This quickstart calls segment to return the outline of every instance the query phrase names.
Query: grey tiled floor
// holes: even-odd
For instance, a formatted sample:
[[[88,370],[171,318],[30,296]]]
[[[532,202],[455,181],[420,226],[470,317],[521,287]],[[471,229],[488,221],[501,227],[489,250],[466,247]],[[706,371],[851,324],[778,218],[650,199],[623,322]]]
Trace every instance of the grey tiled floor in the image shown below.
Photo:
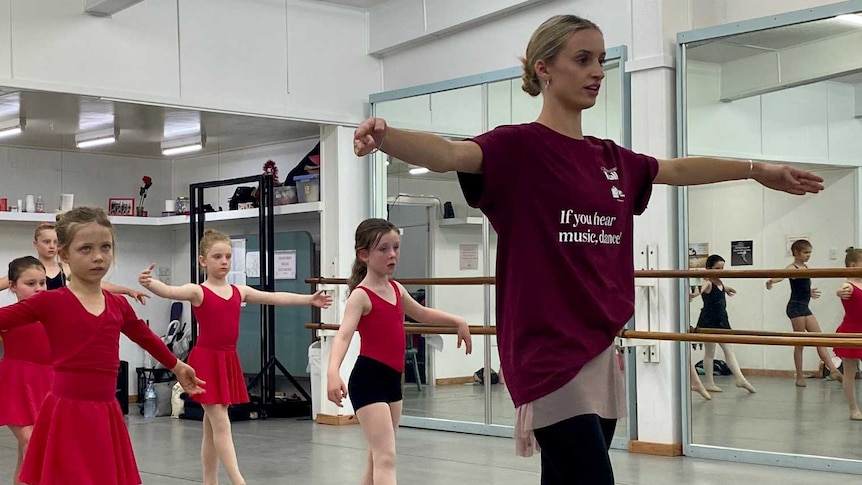
[[[730,382],[718,380],[726,389],[711,402],[694,401],[696,440],[726,445],[753,443],[786,446],[788,450],[862,448],[862,424],[848,421],[839,384],[810,379],[808,388],[797,390],[788,379],[752,378],[760,393],[750,396],[734,388]],[[358,426],[332,427],[295,419],[235,422],[233,428],[241,468],[250,485],[267,484],[304,484],[341,485],[358,483],[366,458],[365,441]],[[400,482],[425,485],[461,483],[506,485],[538,484],[539,457],[527,459],[514,457],[512,440],[506,439],[402,428],[398,437],[398,465]],[[748,483],[785,485],[858,483],[862,477],[687,458],[664,458],[611,451],[617,483],[659,485]],[[133,415],[127,420],[145,485],[187,485],[201,482],[199,454],[202,423],[168,418],[149,420]],[[446,388],[435,389],[435,400],[450,401],[441,409],[474,407],[481,417],[482,401],[468,395],[478,389]],[[0,484],[9,483],[14,457],[14,440],[8,430],[0,430]],[[221,484],[229,483],[223,475]]]

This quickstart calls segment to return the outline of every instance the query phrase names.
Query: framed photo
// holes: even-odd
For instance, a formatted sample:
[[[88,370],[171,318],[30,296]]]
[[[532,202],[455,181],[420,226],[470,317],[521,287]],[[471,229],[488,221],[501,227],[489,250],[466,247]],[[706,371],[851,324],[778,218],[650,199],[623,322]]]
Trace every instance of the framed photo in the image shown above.
[[[108,215],[113,216],[135,216],[135,198],[109,198],[108,203]]]

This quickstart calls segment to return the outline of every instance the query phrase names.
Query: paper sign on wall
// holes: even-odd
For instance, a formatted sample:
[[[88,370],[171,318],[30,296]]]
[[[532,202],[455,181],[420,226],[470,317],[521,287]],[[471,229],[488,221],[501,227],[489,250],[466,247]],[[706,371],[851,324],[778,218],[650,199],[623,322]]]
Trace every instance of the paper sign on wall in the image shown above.
[[[247,277],[252,278],[260,278],[260,251],[249,251],[246,256],[246,273]]]
[[[246,252],[246,241],[243,237],[242,239],[231,239],[231,244],[232,252],[231,256],[232,264],[230,271],[233,272],[245,272]]]
[[[296,279],[296,250],[277,250],[275,253],[275,279]]]
[[[459,256],[460,262],[459,266],[460,270],[474,270],[478,269],[479,253],[478,244],[460,244]]]

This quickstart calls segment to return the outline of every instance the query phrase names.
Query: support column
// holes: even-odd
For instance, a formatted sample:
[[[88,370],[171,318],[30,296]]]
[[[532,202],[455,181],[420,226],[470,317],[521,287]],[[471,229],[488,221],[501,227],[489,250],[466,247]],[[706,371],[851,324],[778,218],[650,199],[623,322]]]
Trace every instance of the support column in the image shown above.
[[[338,126],[323,126],[321,130],[321,192],[322,202],[320,254],[321,276],[331,278],[345,278],[349,276],[355,256],[354,245],[354,232],[359,223],[370,216],[371,211],[369,194],[371,166],[369,157],[358,159],[353,152],[353,128]],[[320,399],[320,419],[313,417],[319,422],[338,424],[352,421],[353,409],[349,399],[345,401],[342,409],[327,400],[327,381],[326,376],[332,339],[336,332],[326,332],[321,335],[321,373],[318,390],[313,399]],[[340,323],[348,294],[346,285],[334,285],[327,288],[333,297],[333,305],[328,309],[322,311],[321,318],[324,323]],[[356,334],[341,367],[341,375],[346,384],[358,353],[360,337]]]
[[[676,33],[689,29],[689,2],[685,0],[639,0],[632,2],[633,24],[632,58],[627,64],[627,70],[631,73],[632,123],[633,150],[660,158],[673,158],[676,154],[676,101],[674,59]],[[630,442],[630,451],[671,456],[682,455],[679,343],[659,342],[659,362],[645,362],[639,356],[637,364],[637,439]],[[655,185],[647,213],[635,219],[635,251],[652,244],[658,247],[658,269],[677,268],[678,239],[678,205],[676,187]],[[660,279],[658,289],[658,323],[658,331],[670,332],[679,330],[678,281]],[[646,324],[638,313],[638,329]],[[638,293],[639,300],[647,295]]]

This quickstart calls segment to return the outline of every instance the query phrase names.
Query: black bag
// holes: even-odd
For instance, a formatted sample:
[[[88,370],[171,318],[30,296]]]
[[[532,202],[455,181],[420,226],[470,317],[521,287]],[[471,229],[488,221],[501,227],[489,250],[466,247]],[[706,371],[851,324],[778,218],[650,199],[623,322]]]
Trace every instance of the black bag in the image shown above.
[[[485,373],[485,369],[481,368],[474,373],[474,381],[484,385]],[[494,385],[499,383],[499,376],[492,368],[491,373],[491,384]]]
[[[717,359],[713,359],[713,376],[720,376],[731,375],[732,373],[730,369],[724,361]],[[703,368],[703,361],[699,361],[695,366],[696,370],[699,375],[705,375],[705,372]]]

